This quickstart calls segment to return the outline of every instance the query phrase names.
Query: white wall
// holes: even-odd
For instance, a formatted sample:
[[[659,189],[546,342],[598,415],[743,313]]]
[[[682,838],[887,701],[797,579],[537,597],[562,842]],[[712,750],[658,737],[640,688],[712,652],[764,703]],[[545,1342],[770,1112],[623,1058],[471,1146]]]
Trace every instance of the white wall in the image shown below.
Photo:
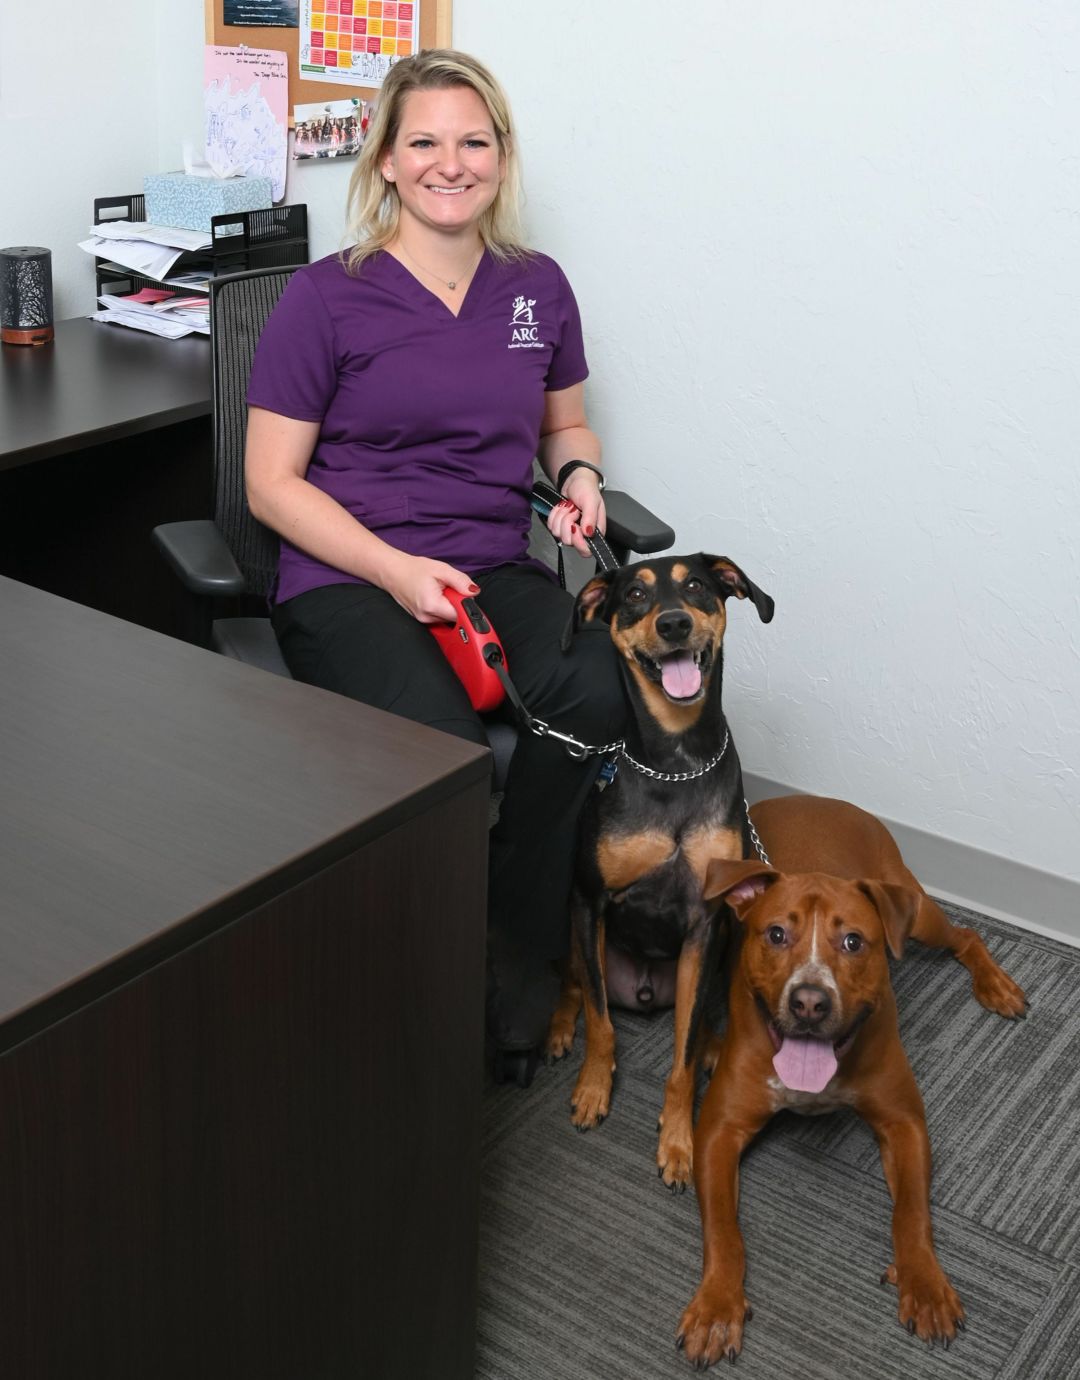
[[[0,246],[32,244],[52,250],[55,313],[58,320],[94,309],[93,260],[75,246],[92,225],[94,197],[140,191],[144,172],[155,163],[158,110],[157,63],[143,60],[140,36],[146,23],[144,0],[111,0],[87,5],[86,0],[51,0],[47,10],[21,0],[5,0],[0,7],[0,148],[3,152],[0,192]],[[54,54],[63,54],[59,68]]]
[[[650,51],[646,35],[660,11],[637,0],[455,0],[455,42],[489,61],[510,89],[521,128],[535,242],[562,260],[580,297],[589,336],[592,408],[613,472],[675,525],[679,547],[727,553],[777,598],[777,620],[765,629],[742,607],[729,626],[727,700],[745,766],[771,779],[852,799],[888,817],[1068,878],[1080,879],[1080,531],[1077,218],[1080,211],[1080,34],[1073,0],[992,0],[953,4],[687,0],[670,53]]]
[[[1074,538],[1080,524],[1076,218],[1080,212],[1080,14],[1071,0],[962,0],[953,4],[685,0],[671,49],[649,42],[663,12],[651,0],[455,0],[455,42],[489,61],[511,92],[521,132],[533,242],[562,260],[582,302],[592,366],[589,403],[614,475],[674,523],[680,547],[729,554],[778,599],[777,620],[765,629],[741,606],[729,629],[727,701],[745,767],[766,778],[853,799],[887,817],[1065,878],[1080,880],[1080,564]],[[198,127],[203,10],[199,0],[158,0],[159,70],[126,78],[122,97],[94,88],[85,108],[95,136],[64,151],[64,175],[37,214],[0,205],[3,243],[40,239],[60,254],[61,215],[111,181],[124,191],[151,165],[174,166],[181,139]],[[309,165],[291,173],[288,197],[309,202],[315,255],[337,248],[348,168]],[[3,59],[0,134],[21,184],[34,162],[16,138],[36,109],[35,83]],[[63,0],[92,50],[122,34],[136,0],[106,0],[91,9]],[[57,264],[68,315],[89,275]],[[158,93],[152,149],[129,110],[149,102]],[[134,142],[107,148],[125,127]]]

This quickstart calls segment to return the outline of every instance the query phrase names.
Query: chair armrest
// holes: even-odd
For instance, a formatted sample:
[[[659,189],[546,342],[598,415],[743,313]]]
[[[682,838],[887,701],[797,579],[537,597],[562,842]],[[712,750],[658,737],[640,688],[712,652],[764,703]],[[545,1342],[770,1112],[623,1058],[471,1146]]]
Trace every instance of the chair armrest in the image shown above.
[[[161,525],[152,530],[153,542],[188,590],[196,594],[224,596],[243,594],[246,590],[246,582],[218,528],[211,520],[192,520]]]
[[[625,492],[608,489],[603,494],[607,517],[607,537],[610,543],[642,555],[665,550],[674,545],[675,537],[673,529]]]

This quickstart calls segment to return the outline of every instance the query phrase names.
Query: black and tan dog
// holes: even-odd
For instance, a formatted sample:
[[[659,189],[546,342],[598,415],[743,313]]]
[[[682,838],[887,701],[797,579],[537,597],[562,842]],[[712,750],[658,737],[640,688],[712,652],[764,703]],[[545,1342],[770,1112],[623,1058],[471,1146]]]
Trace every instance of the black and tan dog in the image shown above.
[[[692,1172],[692,1110],[698,1038],[709,975],[715,971],[722,941],[702,900],[707,867],[713,858],[741,859],[752,851],[740,766],[720,702],[727,597],[750,598],[764,623],[772,619],[774,603],[728,558],[699,554],[643,561],[593,578],[578,595],[572,628],[597,619],[609,623],[632,710],[613,785],[592,793],[582,814],[577,870],[571,905],[572,951],[567,980],[549,1031],[548,1054],[557,1058],[569,1052],[579,1009],[585,1007],[586,1050],[572,1100],[572,1122],[583,1131],[603,1121],[610,1108],[615,1040],[608,1004],[616,991],[655,995],[657,965],[674,960],[675,1050],[661,1115],[657,1165],[665,1184],[678,1191],[686,1187]]]

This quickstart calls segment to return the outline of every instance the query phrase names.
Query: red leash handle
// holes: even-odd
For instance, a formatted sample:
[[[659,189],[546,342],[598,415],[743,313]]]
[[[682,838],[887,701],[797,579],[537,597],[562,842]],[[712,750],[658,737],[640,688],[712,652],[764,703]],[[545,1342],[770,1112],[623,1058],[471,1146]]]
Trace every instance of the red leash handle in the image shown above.
[[[506,694],[503,682],[495,669],[496,662],[506,669],[506,660],[499,638],[474,597],[448,587],[442,592],[455,609],[456,619],[454,623],[432,623],[429,628],[447,659],[468,693],[472,707],[481,713],[496,709]]]

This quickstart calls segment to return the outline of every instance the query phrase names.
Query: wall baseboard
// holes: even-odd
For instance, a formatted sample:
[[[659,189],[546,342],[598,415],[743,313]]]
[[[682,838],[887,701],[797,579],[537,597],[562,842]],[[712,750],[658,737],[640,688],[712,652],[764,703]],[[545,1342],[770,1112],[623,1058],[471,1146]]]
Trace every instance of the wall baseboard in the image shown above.
[[[883,818],[910,868],[928,892],[943,900],[958,904],[1075,947],[1080,947],[1080,883],[896,821]],[[744,783],[750,803],[776,796],[804,793],[797,788],[744,771]]]

